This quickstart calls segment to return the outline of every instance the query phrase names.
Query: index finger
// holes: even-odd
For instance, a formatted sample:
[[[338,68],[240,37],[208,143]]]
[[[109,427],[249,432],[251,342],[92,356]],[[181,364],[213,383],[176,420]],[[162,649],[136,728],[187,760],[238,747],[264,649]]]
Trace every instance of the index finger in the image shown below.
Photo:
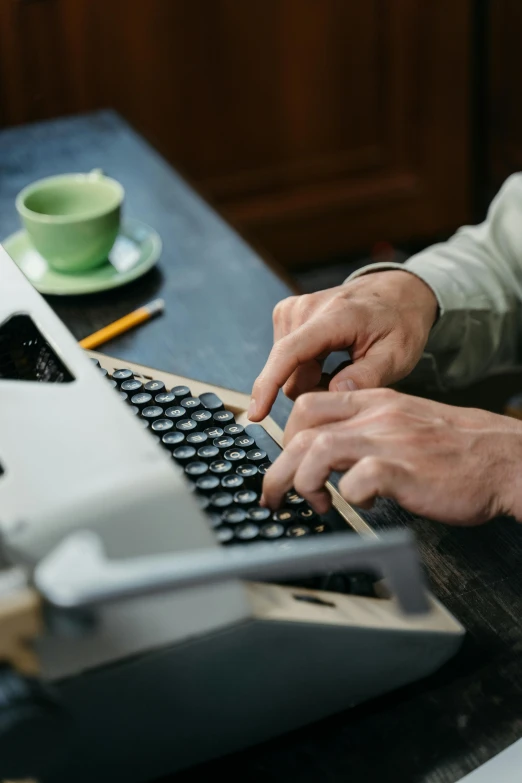
[[[326,352],[330,352],[339,347],[333,343],[330,329],[328,327],[328,318],[322,316],[307,322],[294,331],[277,342],[273,347],[263,370],[256,380],[253,387],[251,405],[248,416],[253,421],[258,421],[264,418],[270,411],[279,391],[297,368],[304,363],[316,358]],[[344,339],[350,343],[349,335]]]

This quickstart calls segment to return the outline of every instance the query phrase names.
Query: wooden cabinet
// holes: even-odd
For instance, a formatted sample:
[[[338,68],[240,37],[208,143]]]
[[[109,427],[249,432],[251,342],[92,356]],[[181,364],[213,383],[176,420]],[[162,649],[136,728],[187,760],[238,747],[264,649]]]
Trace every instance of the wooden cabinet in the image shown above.
[[[0,66],[1,116],[6,124],[103,106],[114,106],[251,239],[289,266],[364,249],[377,240],[397,241],[434,236],[450,231],[469,218],[469,119],[471,0],[247,0],[0,0]]]

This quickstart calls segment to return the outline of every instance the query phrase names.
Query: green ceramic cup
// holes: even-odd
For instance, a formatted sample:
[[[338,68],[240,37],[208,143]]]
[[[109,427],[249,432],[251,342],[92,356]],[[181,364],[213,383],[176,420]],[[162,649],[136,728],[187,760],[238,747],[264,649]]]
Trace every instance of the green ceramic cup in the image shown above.
[[[54,270],[64,273],[84,272],[105,262],[118,234],[124,190],[118,182],[104,175],[100,169],[86,174],[66,174],[42,179],[24,188],[17,196],[16,208],[33,245]]]

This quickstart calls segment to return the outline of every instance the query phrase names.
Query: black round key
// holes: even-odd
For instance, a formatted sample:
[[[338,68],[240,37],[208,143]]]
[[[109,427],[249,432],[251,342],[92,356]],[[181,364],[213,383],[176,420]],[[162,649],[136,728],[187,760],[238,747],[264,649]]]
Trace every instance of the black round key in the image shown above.
[[[155,400],[156,404],[161,405],[165,407],[169,407],[171,405],[176,402],[176,397],[173,392],[163,391],[155,395]]]
[[[305,504],[297,509],[297,515],[300,520],[305,522],[308,524],[312,524],[316,522],[319,518],[315,511],[306,504]]]
[[[197,426],[195,422],[190,419],[181,419],[176,422],[176,429],[183,432],[188,433],[196,430]]]
[[[118,386],[117,381],[111,378],[108,379],[108,384],[113,388],[118,388]]]
[[[121,382],[121,387],[120,385],[121,390],[131,394],[135,394],[143,390],[143,386],[142,382],[135,378]]]
[[[131,396],[130,403],[134,405],[141,409],[151,405],[152,403],[152,394],[145,392],[139,392]]]
[[[185,435],[178,431],[173,431],[165,433],[162,437],[162,443],[171,450],[180,445],[185,441]]]
[[[214,511],[209,511],[206,516],[206,517],[211,528],[218,528],[221,524],[221,518],[220,514]]]
[[[261,538],[268,540],[275,540],[280,538],[284,536],[285,532],[284,526],[277,522],[272,521],[262,526],[260,530],[260,534]]]
[[[271,510],[265,507],[255,506],[249,509],[247,513],[248,519],[257,523],[267,522],[271,516]]]
[[[234,537],[234,533],[232,529],[225,527],[221,527],[216,530],[216,536],[219,543],[224,544],[229,543]]]
[[[322,534],[331,532],[331,527],[319,517],[318,517],[316,521],[312,525],[312,529],[313,533],[318,534]]]
[[[173,456],[178,462],[185,463],[193,459],[196,455],[196,451],[194,447],[189,445],[182,445],[173,450]]]
[[[139,422],[143,429],[148,429],[150,426],[150,421],[147,419],[141,418],[140,417]]]
[[[185,417],[187,413],[185,409],[180,406],[174,406],[167,408],[165,412],[165,416],[169,418],[178,419]]]
[[[207,444],[200,447],[197,452],[200,459],[213,461],[219,456],[219,449],[213,445]]]
[[[134,415],[136,415],[140,412],[138,407],[134,405],[130,405],[129,407],[129,411]]]
[[[224,474],[230,472],[232,468],[232,464],[226,460],[218,459],[210,463],[210,472],[217,474]]]
[[[91,361],[96,367],[101,368],[101,367],[100,363],[98,359],[94,357],[89,357]]]
[[[153,431],[162,434],[171,430],[174,425],[173,421],[169,419],[161,418],[153,421],[151,427]]]
[[[217,446],[221,450],[225,450],[229,449],[234,445],[234,441],[232,437],[223,434],[220,438],[214,438],[213,445]]]
[[[121,400],[125,402],[129,400],[128,394],[127,393],[123,391],[119,391],[119,395]]]
[[[187,442],[199,448],[203,446],[208,440],[206,435],[202,432],[196,430],[191,432],[187,436]]]
[[[255,539],[259,536],[259,527],[255,523],[251,522],[247,522],[237,526],[235,530],[235,538],[241,541],[251,541]]]
[[[236,446],[240,448],[245,450],[250,448],[256,444],[253,438],[245,434],[236,437],[234,442]]]
[[[255,486],[259,484],[258,472],[258,468],[253,464],[245,463],[240,465],[236,469],[236,473],[244,478],[245,485],[251,486]]]
[[[116,370],[112,373],[112,377],[120,386],[123,381],[129,380],[133,378],[133,373],[130,369],[126,368],[121,368]]]
[[[165,385],[163,381],[154,379],[147,382],[144,386],[144,390],[154,395],[158,394],[165,391]]]
[[[248,507],[257,504],[259,498],[258,493],[250,489],[241,489],[234,494],[234,502],[239,505],[243,507]]]
[[[267,454],[262,450],[256,448],[247,452],[246,457],[248,462],[256,464],[262,464],[266,460]]]
[[[267,474],[266,473],[271,466],[272,462],[265,462],[258,466],[259,475],[263,476]]]
[[[185,408],[189,412],[193,412],[197,410],[202,407],[202,403],[198,397],[189,396],[181,400],[180,405]]]
[[[215,427],[213,426],[204,430],[205,434],[210,438],[214,439],[218,437],[221,437],[224,433],[223,429],[219,427]]]
[[[239,524],[244,522],[246,518],[246,513],[243,509],[231,506],[233,507],[228,508],[222,513],[221,518],[224,523],[234,525]]]
[[[197,495],[196,498],[198,504],[202,510],[206,510],[209,506],[210,505],[210,501],[208,497],[204,495]]]
[[[163,409],[159,406],[151,405],[153,406],[148,406],[142,409],[141,416],[149,420],[153,420],[161,418],[164,414]]]
[[[244,460],[246,455],[244,450],[239,448],[235,447],[230,449],[229,449],[224,452],[224,458],[232,462],[240,462]]]
[[[206,426],[209,421],[213,417],[209,410],[201,409],[191,413],[190,418],[194,420],[197,424],[199,429],[203,430]]]
[[[225,410],[214,412],[213,417],[214,422],[218,425],[223,426],[233,423],[235,420],[234,415],[231,411]]]
[[[286,493],[285,498],[285,505],[289,505],[293,507],[299,506],[305,503],[304,498],[299,495],[295,490],[291,490]]]
[[[171,391],[175,394],[176,399],[180,400],[187,397],[191,397],[191,391],[188,386],[180,385],[179,386],[173,387]]]
[[[230,493],[223,491],[219,491],[210,496],[210,504],[216,509],[224,509],[233,504],[233,497]]]
[[[293,524],[295,522],[296,516],[294,511],[290,509],[281,509],[273,513],[272,518],[276,522],[278,522],[287,525]]]
[[[108,375],[108,370],[105,368],[100,366],[99,368],[99,372],[102,376],[103,377],[107,377]]]
[[[185,470],[188,476],[195,477],[199,477],[208,472],[208,467],[207,463],[200,461],[193,461],[186,465]]]
[[[244,433],[244,427],[236,423],[231,424],[227,424],[224,428],[224,433],[233,437],[236,438]],[[253,438],[251,443],[254,443]]]
[[[235,473],[231,473],[224,476],[221,480],[221,486],[226,489],[237,491],[242,488],[244,483],[244,479],[240,476]]]
[[[287,537],[302,537],[307,536],[311,534],[310,528],[304,524],[300,523],[296,523],[287,528],[286,533]]]
[[[219,489],[220,485],[220,481],[218,476],[212,475],[208,473],[204,473],[206,474],[199,476],[196,482],[196,486],[197,490],[203,493],[208,494],[213,494]]]

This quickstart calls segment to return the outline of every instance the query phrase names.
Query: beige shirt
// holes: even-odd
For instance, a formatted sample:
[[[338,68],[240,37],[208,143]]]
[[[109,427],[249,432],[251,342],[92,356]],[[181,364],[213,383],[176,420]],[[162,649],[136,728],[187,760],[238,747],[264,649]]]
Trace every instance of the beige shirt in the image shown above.
[[[425,354],[410,378],[441,388],[463,386],[489,374],[511,369],[520,364],[522,357],[522,173],[509,177],[492,203],[484,222],[476,226],[464,226],[448,241],[433,246],[409,259],[405,264],[375,264],[359,270],[347,280],[372,271],[397,268],[410,271],[428,284],[436,295],[440,310],[439,318],[431,331]]]

